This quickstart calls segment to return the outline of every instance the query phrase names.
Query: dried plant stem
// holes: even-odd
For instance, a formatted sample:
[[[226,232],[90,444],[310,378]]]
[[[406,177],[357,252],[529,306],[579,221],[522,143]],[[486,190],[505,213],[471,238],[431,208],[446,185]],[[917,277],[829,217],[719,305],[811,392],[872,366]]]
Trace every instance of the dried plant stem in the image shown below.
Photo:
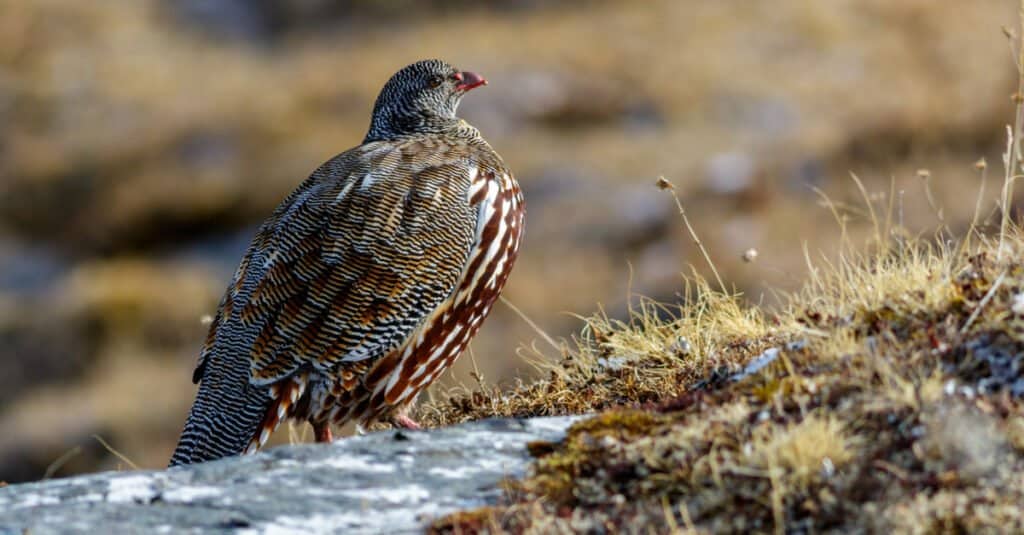
[[[932,210],[936,215],[941,227],[945,227],[944,213],[943,209],[939,205],[933,193],[931,186],[931,177],[930,173],[923,176],[924,188],[927,202]]]
[[[49,479],[72,458],[81,453],[81,446],[75,446],[75,447],[67,451],[50,464],[45,471],[41,479],[45,480]]]
[[[999,237],[999,245],[997,249],[997,258],[1001,260],[1003,258],[1005,247],[1005,241],[1007,234],[1009,225],[1010,209],[1009,204],[1012,197],[1012,185],[1014,177],[1013,171],[1014,163],[1017,157],[1015,140],[1020,131],[1020,121],[1018,118],[1017,123],[1013,130],[1007,125],[1007,133],[1008,135],[1006,151],[1003,156],[1004,167],[1006,168],[1000,203],[1001,213],[1001,219]]]
[[[982,164],[980,171],[980,185],[975,208],[970,226],[970,231],[972,232],[976,229],[979,216],[981,212],[985,189],[985,185],[987,181],[987,165]]]
[[[101,437],[97,434],[93,434],[92,437],[98,441],[105,449],[122,461],[132,469],[135,470],[139,470],[139,467],[126,456],[115,449]]]
[[[560,353],[564,351],[564,346],[558,343],[536,323],[504,296],[499,296],[499,299],[515,313],[543,339],[557,351]]]
[[[1005,270],[997,278],[990,289],[983,297],[976,308],[972,312],[963,326],[960,330],[961,333],[966,333],[968,329],[978,317],[987,304],[991,301],[999,287],[1001,286],[1006,275]]]
[[[684,208],[673,187],[663,188],[668,190],[674,199],[685,226],[694,242],[701,252],[705,260],[709,266],[719,286],[720,291],[724,294],[728,292],[710,256],[689,220]],[[667,182],[662,176],[659,180],[659,184],[663,181]]]
[[[1020,15],[1020,28],[1015,50],[1011,40],[1011,49],[1014,53],[1015,65],[1018,71],[1018,85],[1017,90],[1013,97],[1015,104],[1015,117],[1014,124],[1007,147],[1007,152],[1003,155],[1005,174],[1002,195],[1002,215],[1000,228],[999,245],[997,252],[997,258],[1001,260],[1004,255],[1004,245],[1010,222],[1010,203],[1012,199],[1013,183],[1016,177],[1021,155],[1020,142],[1022,127],[1022,103],[1024,103],[1024,0],[1021,0]]]
[[[970,250],[970,246],[973,235],[977,232],[978,219],[980,217],[987,179],[987,163],[983,157],[975,164],[975,168],[979,171],[980,179],[979,191],[976,199],[976,203],[971,222],[965,234],[964,238],[958,254],[962,254],[966,251]]]
[[[875,239],[878,246],[881,249],[886,242],[883,239],[878,218],[875,212],[872,200],[863,183],[855,173],[850,172],[851,177],[858,189],[863,199],[864,203],[868,207],[871,222],[872,222]]]

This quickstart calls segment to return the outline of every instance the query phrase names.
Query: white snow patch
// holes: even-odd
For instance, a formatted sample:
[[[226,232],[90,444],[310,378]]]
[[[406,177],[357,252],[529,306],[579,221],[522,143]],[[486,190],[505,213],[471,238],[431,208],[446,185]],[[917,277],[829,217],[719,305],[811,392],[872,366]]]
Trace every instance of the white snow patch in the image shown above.
[[[60,499],[55,496],[44,494],[30,494],[22,497],[12,505],[12,509],[27,508],[48,505],[55,505],[60,503]]]
[[[320,465],[339,469],[375,473],[391,473],[395,471],[394,465],[373,462],[370,457],[364,457],[355,456],[351,457],[333,457],[318,464]]]
[[[780,348],[774,347],[766,350],[749,362],[746,366],[743,371],[732,376],[732,381],[738,381],[756,373],[776,360],[780,353]]]
[[[222,494],[222,490],[218,488],[209,486],[186,486],[168,490],[163,493],[162,497],[165,501],[172,502],[190,503],[198,499],[214,497]]]
[[[588,415],[579,415],[581,416],[541,418],[535,418],[528,420],[527,428],[537,432],[552,432],[560,434],[564,434],[567,428],[573,423],[587,416]]]
[[[467,472],[495,472],[508,474],[511,470],[515,470],[519,467],[525,466],[524,462],[517,458],[513,458],[505,455],[497,455],[492,457],[478,459],[473,463],[472,468]]]
[[[142,501],[149,501],[157,494],[153,484],[154,478],[148,475],[130,475],[114,478],[109,480],[109,489],[107,495],[107,501],[111,503],[122,503]]]
[[[1018,293],[1012,296],[1011,309],[1014,314],[1020,315],[1024,315],[1024,293]]]
[[[433,467],[428,472],[429,474],[449,479],[465,479],[470,475],[477,473],[479,471],[476,466],[472,469],[468,469],[464,467],[455,469],[439,467]]]
[[[394,504],[405,503],[412,503],[427,500],[431,494],[427,489],[419,485],[412,484],[403,487],[383,488],[367,488],[339,491],[338,494],[352,498],[370,501],[381,501]]]
[[[363,531],[350,531],[355,527],[365,523],[366,513],[341,513],[328,515],[322,514],[315,514],[300,517],[288,516],[281,516],[274,519],[271,523],[261,526],[257,529],[242,530],[238,533],[250,535],[292,535],[326,533],[334,533],[343,530],[349,533],[359,533]]]
[[[288,535],[329,533],[364,534],[395,533],[416,533],[422,531],[422,525],[427,519],[452,511],[450,507],[441,508],[434,504],[426,504],[411,511],[407,509],[383,510],[378,509],[372,510],[367,509],[327,515],[319,514],[298,517],[294,516],[283,516],[275,518],[272,522],[253,529],[242,530],[238,532],[248,535]],[[367,521],[368,517],[372,517],[372,522]]]

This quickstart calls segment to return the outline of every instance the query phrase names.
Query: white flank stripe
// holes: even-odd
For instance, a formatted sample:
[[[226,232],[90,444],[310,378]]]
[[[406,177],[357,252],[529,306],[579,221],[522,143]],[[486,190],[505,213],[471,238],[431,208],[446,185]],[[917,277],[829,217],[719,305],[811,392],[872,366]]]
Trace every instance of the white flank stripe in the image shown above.
[[[452,330],[452,336],[462,332],[463,328],[461,324],[456,324]]]
[[[350,180],[348,184],[342,189],[336,197],[336,202],[340,202],[350,191],[355,184],[356,181]]]
[[[360,187],[360,191],[364,191],[371,187],[375,183],[375,179],[372,173],[367,173],[362,179]]]

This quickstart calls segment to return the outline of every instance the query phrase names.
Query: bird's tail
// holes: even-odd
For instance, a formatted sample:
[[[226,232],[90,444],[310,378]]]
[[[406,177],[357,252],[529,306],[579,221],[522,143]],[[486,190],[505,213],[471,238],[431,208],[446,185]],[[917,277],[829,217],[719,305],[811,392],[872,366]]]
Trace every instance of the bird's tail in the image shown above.
[[[229,371],[223,374],[205,374],[193,405],[190,411],[178,444],[170,460],[170,466],[198,463],[243,453],[259,427],[272,400],[266,388],[258,388],[250,385],[247,377]]]
[[[304,373],[268,387],[253,386],[249,381],[248,369],[235,371],[229,370],[204,374],[196,399],[191,409],[178,444],[170,460],[170,466],[198,463],[254,451],[262,445],[285,417],[289,415],[294,404],[305,392],[308,376]]]

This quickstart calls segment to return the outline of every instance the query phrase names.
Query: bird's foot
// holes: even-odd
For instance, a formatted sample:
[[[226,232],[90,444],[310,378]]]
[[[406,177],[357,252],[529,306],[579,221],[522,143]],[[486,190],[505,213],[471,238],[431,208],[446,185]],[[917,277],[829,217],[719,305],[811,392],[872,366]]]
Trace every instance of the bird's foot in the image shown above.
[[[414,430],[419,430],[423,427],[410,417],[406,415],[398,415],[393,418],[392,423],[398,427],[405,429]]]
[[[323,422],[325,423],[313,423],[315,438],[316,442],[321,443],[329,443],[333,441],[333,436],[329,423]]]

